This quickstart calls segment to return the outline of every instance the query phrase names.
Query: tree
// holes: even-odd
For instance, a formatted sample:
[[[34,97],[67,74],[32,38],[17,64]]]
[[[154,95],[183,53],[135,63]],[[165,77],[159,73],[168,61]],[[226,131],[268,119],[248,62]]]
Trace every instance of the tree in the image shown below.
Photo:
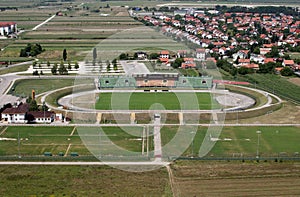
[[[157,59],[159,56],[160,55],[156,53],[152,53],[149,55],[149,59]]]
[[[76,60],[74,68],[77,69],[79,68],[79,65],[77,61]]]
[[[110,63],[108,59],[106,62],[106,66],[108,67],[106,67],[107,71],[110,71]]]
[[[268,62],[267,64],[261,64],[260,63],[258,72],[261,73],[274,73],[274,70],[276,66],[276,63],[272,62]]]
[[[47,61],[47,66],[50,67],[51,65],[49,61]]]
[[[66,61],[67,59],[67,52],[65,48],[63,51],[63,60]]]
[[[53,67],[51,69],[51,73],[54,75],[58,74],[57,73],[57,63],[55,63]]]
[[[97,49],[95,48],[93,48],[93,60],[96,61],[97,57]]]
[[[25,49],[21,49],[20,52],[20,57],[27,57],[27,54]]]
[[[184,61],[183,58],[175,58],[177,59],[173,62],[171,64],[172,67],[175,68],[181,67],[182,62]]]
[[[253,69],[244,67],[239,67],[241,68],[237,68],[239,69],[237,70],[239,74],[243,75],[250,74],[254,72]]]
[[[68,70],[71,70],[72,68],[72,67],[70,63],[69,61],[68,66]]]
[[[38,71],[36,70],[37,71],[33,71],[32,75],[39,75]]]
[[[128,57],[125,53],[121,53],[119,56],[119,59],[122,60],[127,60],[128,58]]]
[[[64,65],[63,61],[61,61],[60,66],[59,65],[58,71],[60,75],[64,75],[68,74],[68,72],[65,66]]]
[[[289,67],[287,66],[283,68],[280,72],[282,76],[292,76],[294,73],[292,69]]]
[[[36,100],[31,100],[31,102],[29,104],[29,111],[38,111],[38,106]]]
[[[259,47],[255,47],[253,50],[253,53],[258,54],[260,54],[260,48]]]

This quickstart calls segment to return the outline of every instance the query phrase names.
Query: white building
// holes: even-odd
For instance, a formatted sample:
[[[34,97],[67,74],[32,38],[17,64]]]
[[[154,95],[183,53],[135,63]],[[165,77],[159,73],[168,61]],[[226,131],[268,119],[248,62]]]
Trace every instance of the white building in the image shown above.
[[[12,33],[16,33],[17,31],[17,24],[14,22],[0,22],[0,36],[3,36],[8,35]]]

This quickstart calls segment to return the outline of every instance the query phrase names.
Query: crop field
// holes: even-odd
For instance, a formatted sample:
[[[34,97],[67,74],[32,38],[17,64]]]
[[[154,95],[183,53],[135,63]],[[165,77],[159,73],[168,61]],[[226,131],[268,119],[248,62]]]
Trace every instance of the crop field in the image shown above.
[[[178,161],[171,165],[173,177],[174,196],[268,196],[272,195],[281,196],[298,196],[300,192],[300,168],[298,163],[282,163],[268,162],[252,163],[230,162],[188,161]]]
[[[258,135],[255,131],[261,131],[260,137],[259,152],[261,157],[299,156],[300,148],[299,140],[300,134],[299,127],[289,127],[285,126],[281,127],[260,127],[253,126],[249,127],[223,127],[221,135],[219,137],[212,134],[210,141],[216,141],[215,145],[212,150],[208,153],[207,157],[255,157],[257,149]],[[196,156],[197,156],[201,145],[205,136],[208,127],[199,127],[197,132],[195,135],[193,142],[185,152],[184,155],[187,156],[192,156],[192,152]],[[166,144],[175,136],[178,131],[178,127],[174,126],[173,127],[165,126],[161,129],[162,144]]]
[[[207,110],[219,107],[216,102],[212,100],[210,93],[164,93],[112,93],[99,93],[99,99],[95,107],[97,109],[104,110],[119,109],[124,110],[128,109],[132,110],[136,109],[137,110],[144,110],[153,109],[162,110],[167,109],[165,110],[193,109],[197,109]],[[129,103],[125,102],[129,99]]]
[[[0,183],[2,186],[0,189],[0,193],[5,196],[16,196],[20,194],[23,196],[146,196],[164,196],[168,197],[172,195],[168,179],[168,174],[166,169],[160,169],[148,172],[139,172],[133,173],[120,170],[106,166],[0,166]]]
[[[143,127],[127,127],[123,128],[115,127],[103,127],[99,128],[95,127],[86,128],[82,127],[43,127],[42,125],[35,127],[26,126],[22,127],[0,127],[0,138],[5,140],[0,140],[0,156],[7,156],[18,155],[20,150],[20,155],[25,156],[40,156],[44,154],[44,152],[51,152],[53,156],[57,156],[61,152],[68,156],[71,152],[76,152],[82,156],[91,156],[93,151],[99,152],[100,148],[103,155],[106,151],[111,151],[110,145],[116,144],[117,146],[132,152],[136,152],[136,155],[141,155],[143,142],[142,137]],[[149,150],[153,150],[153,141],[151,135],[149,138]],[[143,140],[147,140],[145,135]],[[146,153],[146,145],[144,150]]]

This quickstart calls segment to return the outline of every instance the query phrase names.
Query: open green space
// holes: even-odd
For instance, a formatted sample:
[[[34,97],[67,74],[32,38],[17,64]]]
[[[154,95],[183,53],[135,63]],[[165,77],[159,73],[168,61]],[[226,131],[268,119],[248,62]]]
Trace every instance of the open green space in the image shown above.
[[[47,127],[40,125],[42,126],[21,126],[23,127],[12,126],[7,128],[3,127],[0,128],[0,138],[9,138],[6,140],[0,141],[0,156],[13,156],[20,155],[24,157],[41,156],[46,152],[51,152],[53,156],[57,156],[61,152],[68,155],[73,152],[77,152],[79,156],[92,156],[92,153],[106,155],[110,155],[117,156],[121,154],[119,148],[132,152],[134,156],[140,156],[142,151],[142,143],[143,127],[88,127],[81,127],[77,128],[72,126],[68,127]],[[153,150],[153,141],[151,136],[148,136],[148,141],[147,138],[146,133],[144,133],[144,152],[148,151],[145,143],[149,142],[149,151]],[[118,146],[117,151],[113,149],[113,145]],[[115,154],[111,152],[116,151]]]
[[[150,93],[116,93],[103,93],[99,94],[99,99],[95,106],[97,108],[95,109],[104,110],[118,109],[123,110],[146,110],[150,109],[165,110],[177,110],[182,109],[191,110],[196,109],[207,110],[217,108],[218,106],[216,102],[212,100],[210,93],[182,93],[184,92],[176,93],[164,92]]]
[[[290,82],[287,78],[276,75],[270,74],[252,74],[246,76],[245,79],[253,84],[252,86],[258,88],[262,89],[275,94],[281,97],[281,98],[289,100],[293,102],[300,103],[300,87]]]
[[[25,97],[31,95],[31,90],[35,90],[36,95],[52,90],[53,90],[69,86],[72,86],[74,83],[74,79],[56,79],[52,78],[54,79],[25,79],[17,80],[12,87],[10,91],[12,94],[21,96]]]
[[[277,127],[272,126],[270,127],[264,126],[260,127],[254,126],[248,127],[223,127],[222,132],[220,136],[214,136],[214,127],[211,128],[213,132],[212,133],[210,142],[215,141],[215,145],[212,150],[208,153],[207,157],[255,157],[258,145],[258,136],[257,131],[261,131],[259,147],[259,155],[262,157],[294,156],[300,151],[300,146],[299,142],[300,132],[299,127],[291,127],[287,126]],[[182,156],[192,156],[192,153],[197,156],[201,145],[208,129],[207,127],[199,127],[197,132],[195,135],[193,142]],[[173,127],[165,126],[161,129],[162,144],[167,144],[175,136],[178,131],[178,127],[174,126]]]
[[[23,196],[145,196],[146,193],[149,196],[172,196],[171,190],[169,185],[167,169],[160,169],[149,172],[140,172],[134,173],[116,169],[108,166],[20,166],[14,165],[12,166],[0,166],[0,183],[2,186],[0,189],[0,193],[6,196],[19,196],[20,194]]]
[[[54,155],[58,155],[59,151],[65,153],[68,148],[69,144],[77,145],[81,145],[81,150],[78,154],[84,155],[88,153],[85,147],[82,143],[80,138],[74,130],[75,135],[70,136],[74,128],[72,127],[37,127],[27,126],[25,127],[8,127],[4,133],[0,137],[3,138],[7,138],[12,139],[7,141],[0,141],[0,155],[4,156],[9,155],[18,155],[20,150],[20,155],[25,156],[29,156],[42,155],[46,152],[50,152]],[[70,153],[72,150],[71,146]]]

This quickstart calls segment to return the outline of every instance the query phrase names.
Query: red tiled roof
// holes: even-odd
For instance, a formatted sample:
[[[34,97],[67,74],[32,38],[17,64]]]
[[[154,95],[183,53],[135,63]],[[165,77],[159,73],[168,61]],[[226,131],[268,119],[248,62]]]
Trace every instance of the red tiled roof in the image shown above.
[[[256,64],[252,63],[254,64],[249,64],[242,66],[248,68],[257,69],[260,67],[258,66],[260,65]]]
[[[48,118],[52,118],[50,117],[54,115],[54,112],[45,111],[45,113],[42,111],[31,111],[33,112],[28,112],[28,115],[31,115],[35,118],[45,118],[43,117]]]
[[[4,114],[24,114],[28,111],[29,107],[29,104],[21,104],[17,107],[7,108],[1,113]]]
[[[159,58],[161,62],[168,63],[169,59],[167,58]]]
[[[294,60],[284,60],[284,64],[287,65],[293,65],[294,64]]]
[[[250,59],[239,59],[238,62],[241,63],[250,63]]]
[[[0,27],[5,27],[17,24],[14,22],[0,22]]]
[[[163,50],[163,52],[162,50],[160,54],[169,55],[169,51],[165,50]]]

